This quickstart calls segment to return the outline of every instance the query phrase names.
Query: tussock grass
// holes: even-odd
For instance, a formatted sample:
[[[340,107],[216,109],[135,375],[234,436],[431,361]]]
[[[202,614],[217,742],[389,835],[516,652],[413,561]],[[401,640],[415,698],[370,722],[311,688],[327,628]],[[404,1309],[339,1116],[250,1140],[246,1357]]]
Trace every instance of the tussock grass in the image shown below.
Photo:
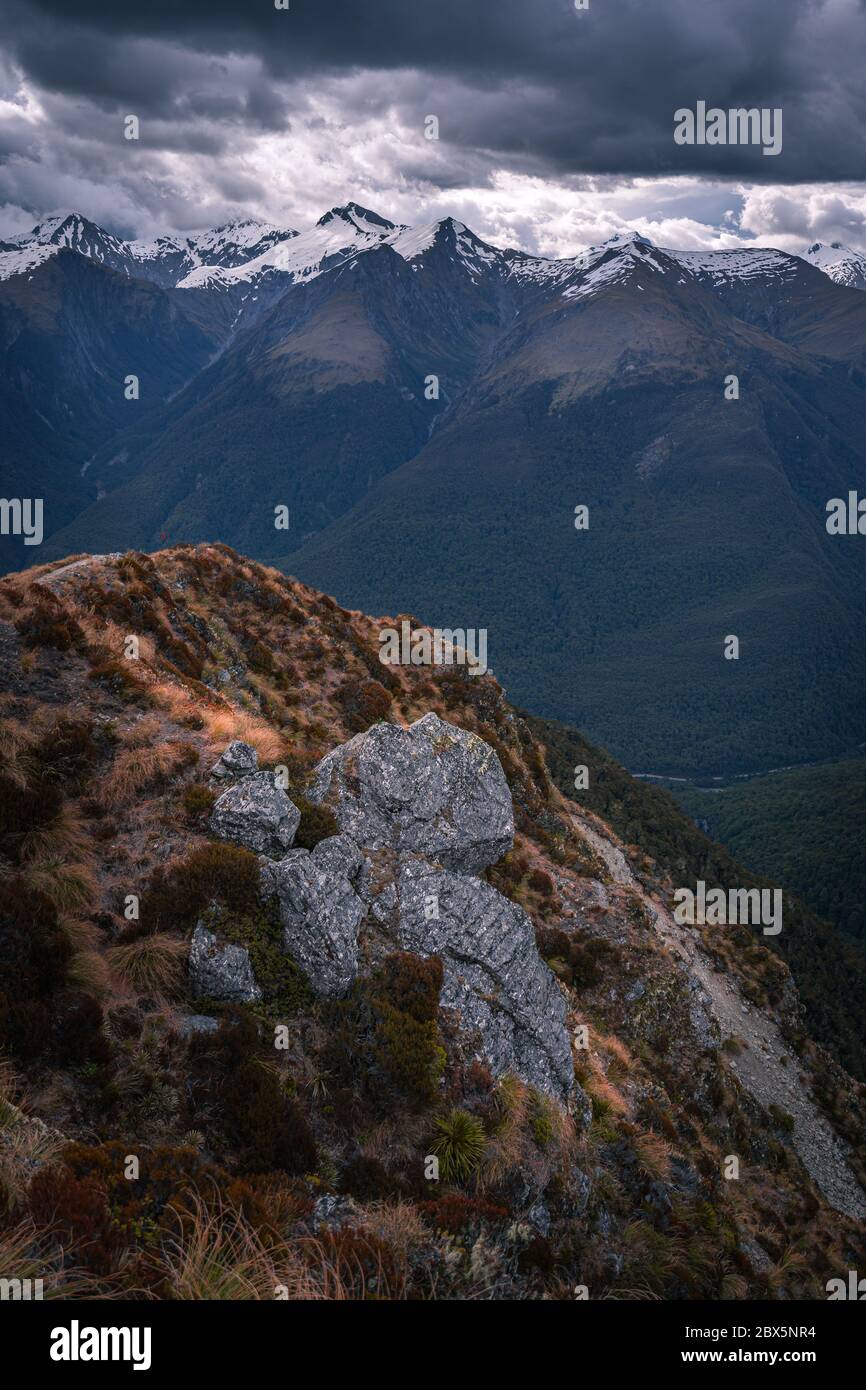
[[[29,754],[34,740],[28,730],[16,720],[4,719],[0,721],[0,766],[6,779],[21,789],[25,788],[28,782],[30,773],[30,761]]]
[[[183,969],[189,948],[185,942],[161,933],[141,937],[127,944],[113,947],[108,955],[111,968],[123,983],[138,991],[173,996],[179,991],[183,977]]]
[[[85,1270],[74,1266],[74,1250],[64,1251],[62,1267],[56,1268],[51,1262],[57,1258],[46,1248],[44,1236],[30,1219],[26,1219],[0,1231],[0,1280],[43,1280],[42,1299],[71,1299],[108,1298],[122,1294],[119,1289],[113,1293],[105,1289],[105,1281],[101,1282]]]
[[[43,894],[51,900],[61,913],[81,912],[91,906],[97,895],[97,881],[90,863],[70,863],[63,859],[51,858],[25,864],[21,871],[21,877],[27,886]]]
[[[110,991],[110,973],[104,957],[93,950],[82,950],[75,953],[70,960],[68,968],[68,977],[71,982],[87,992],[96,996],[106,996]]]
[[[27,1116],[7,1099],[0,1099],[0,1185],[11,1213],[17,1213],[26,1206],[28,1187],[36,1166],[50,1163],[60,1152],[66,1141],[63,1136],[50,1129],[39,1121]]]
[[[363,1264],[353,1255],[346,1256],[316,1238],[266,1242],[236,1211],[218,1199],[205,1201],[199,1193],[192,1193],[180,1215],[179,1229],[165,1232],[161,1259],[171,1298],[183,1301],[271,1301],[278,1298],[294,1301],[345,1301],[364,1297],[369,1284],[374,1281],[379,1295],[387,1273],[380,1264],[372,1279]],[[387,1290],[390,1297],[400,1297],[406,1280],[401,1287]]]
[[[124,747],[129,749],[150,747],[162,737],[162,725],[158,716],[152,713],[144,715],[130,726],[120,732],[119,737]]]
[[[98,789],[98,800],[108,810],[116,810],[130,803],[147,788],[155,786],[189,765],[195,752],[188,743],[170,741],[153,747],[135,747],[123,749],[117,754],[111,769]]]
[[[671,1174],[672,1149],[669,1143],[661,1136],[650,1131],[642,1131],[635,1134],[632,1140],[632,1145],[640,1170],[650,1178],[661,1181],[667,1181]]]
[[[23,832],[18,841],[18,854],[22,862],[76,861],[87,865],[91,859],[91,843],[87,828],[73,805],[66,801],[51,820]]]
[[[265,764],[279,761],[284,752],[283,737],[261,718],[247,711],[230,707],[225,709],[212,711],[207,709],[201,711],[216,758],[228,743],[234,740],[241,740],[256,749],[260,762]]]

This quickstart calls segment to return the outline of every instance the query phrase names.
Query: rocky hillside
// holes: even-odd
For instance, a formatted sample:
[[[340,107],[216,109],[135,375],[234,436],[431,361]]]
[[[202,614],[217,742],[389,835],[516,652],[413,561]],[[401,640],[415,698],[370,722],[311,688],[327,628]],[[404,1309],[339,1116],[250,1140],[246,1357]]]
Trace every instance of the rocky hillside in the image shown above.
[[[806,1032],[799,995],[785,962],[744,929],[677,926],[669,908],[678,869],[623,841],[588,805],[570,802],[549,775],[542,745],[493,679],[458,666],[384,667],[378,660],[380,624],[281,574],[216,545],[72,559],[0,581],[0,869],[4,885],[0,944],[0,1275],[39,1272],[52,1295],[135,1294],[160,1298],[808,1298],[866,1257],[864,1090]]]

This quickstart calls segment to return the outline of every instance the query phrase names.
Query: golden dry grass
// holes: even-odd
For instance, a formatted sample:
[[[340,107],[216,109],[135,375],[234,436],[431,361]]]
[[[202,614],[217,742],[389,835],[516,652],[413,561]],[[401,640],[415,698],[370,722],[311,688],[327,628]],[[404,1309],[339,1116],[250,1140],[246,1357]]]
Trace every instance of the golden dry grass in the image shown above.
[[[241,740],[256,749],[260,762],[266,764],[278,761],[284,753],[283,737],[260,717],[249,712],[231,707],[214,710],[203,708],[199,711],[206,725],[215,759],[232,740]]]
[[[162,737],[162,725],[158,716],[154,714],[145,714],[134,723],[121,731],[119,735],[120,741],[125,748],[132,749],[149,747]]]
[[[85,910],[94,903],[98,889],[97,881],[90,862],[77,863],[58,858],[49,858],[25,863],[22,868],[21,877],[27,886],[46,895],[62,913],[76,913]]]
[[[112,948],[108,957],[111,968],[123,983],[134,989],[171,997],[177,993],[182,983],[184,966],[189,948],[185,942],[161,933],[155,933]]]
[[[98,787],[97,793],[100,804],[107,810],[116,810],[129,804],[145,790],[154,787],[177,772],[190,762],[190,746],[173,740],[151,747],[135,747],[122,749],[117,755],[110,770]]]
[[[29,1184],[36,1167],[49,1163],[57,1156],[66,1143],[65,1137],[50,1129],[38,1120],[27,1116],[8,1101],[0,1099],[0,1183],[10,1212],[15,1213],[26,1207]]]
[[[636,1157],[639,1169],[650,1178],[662,1181],[669,1179],[671,1172],[672,1148],[666,1139],[651,1131],[642,1131],[635,1134],[632,1139],[632,1147]]]
[[[22,833],[18,840],[18,854],[22,861],[34,861],[70,860],[88,864],[91,856],[91,843],[87,828],[74,806],[67,801],[61,807],[57,815],[42,825]]]
[[[398,1299],[406,1295],[407,1269],[399,1260],[390,1279],[381,1259],[371,1250],[371,1258],[362,1262],[354,1252],[342,1253],[324,1241],[312,1237],[266,1243],[235,1209],[224,1204],[219,1197],[206,1201],[196,1192],[188,1198],[178,1228],[164,1232],[161,1260],[172,1299],[183,1301],[349,1301],[372,1296]]]
[[[0,723],[0,764],[4,777],[22,789],[28,784],[29,762],[28,756],[33,740],[32,735],[19,721],[11,719],[2,719]]]
[[[92,950],[82,950],[76,952],[69,961],[68,976],[70,982],[94,996],[105,997],[110,991],[111,984],[109,969],[103,956]]]

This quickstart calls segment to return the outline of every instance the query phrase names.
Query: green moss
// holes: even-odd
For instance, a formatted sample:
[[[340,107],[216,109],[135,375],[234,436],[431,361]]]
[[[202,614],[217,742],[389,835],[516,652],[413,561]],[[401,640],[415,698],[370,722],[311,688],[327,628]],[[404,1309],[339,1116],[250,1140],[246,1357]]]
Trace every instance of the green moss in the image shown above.
[[[281,927],[275,903],[271,902],[253,912],[238,914],[212,909],[203,918],[205,924],[219,936],[249,950],[251,965],[256,979],[263,991],[263,1007],[268,1016],[280,1020],[295,1014],[312,1003],[314,997],[303,973],[295,961],[284,952]]]

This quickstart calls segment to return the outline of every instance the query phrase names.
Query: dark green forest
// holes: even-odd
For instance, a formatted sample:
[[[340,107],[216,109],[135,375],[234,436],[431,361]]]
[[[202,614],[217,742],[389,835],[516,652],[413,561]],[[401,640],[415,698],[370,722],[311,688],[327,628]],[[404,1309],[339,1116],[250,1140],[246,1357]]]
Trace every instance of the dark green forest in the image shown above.
[[[710,885],[725,887],[791,887],[781,875],[763,877],[736,860],[728,848],[705,835],[682,810],[669,790],[635,779],[608,754],[565,725],[524,714],[532,731],[546,746],[551,774],[562,792],[608,822],[627,845],[637,846],[660,863],[684,886],[702,879]],[[803,903],[785,893],[784,927],[778,938],[761,937],[762,943],[781,954],[792,972],[804,1004],[808,1030],[834,1054],[852,1074],[866,1081],[866,953]],[[589,787],[584,791],[574,790],[574,769],[581,764],[589,769]],[[856,833],[856,819],[847,822],[849,844]],[[825,849],[815,847],[816,876]],[[833,832],[824,826],[828,843]],[[851,814],[843,808],[840,818]]]
[[[677,802],[692,819],[705,822],[712,837],[727,846],[735,857],[794,889],[814,911],[852,937],[866,945],[866,759],[859,758],[784,770],[713,790],[690,786],[670,788]]]

